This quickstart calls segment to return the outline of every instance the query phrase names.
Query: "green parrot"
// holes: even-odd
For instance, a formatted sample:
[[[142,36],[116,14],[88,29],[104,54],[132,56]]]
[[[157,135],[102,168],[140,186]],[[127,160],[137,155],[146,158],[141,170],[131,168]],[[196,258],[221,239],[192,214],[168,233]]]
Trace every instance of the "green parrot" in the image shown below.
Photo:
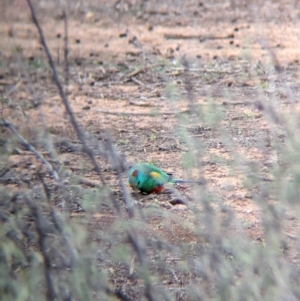
[[[145,163],[139,163],[131,167],[128,173],[129,183],[132,188],[137,189],[148,194],[153,193],[159,193],[164,190],[165,184],[170,183],[201,183],[198,181],[191,181],[178,179],[174,179],[168,174],[161,170],[157,167],[151,164]]]

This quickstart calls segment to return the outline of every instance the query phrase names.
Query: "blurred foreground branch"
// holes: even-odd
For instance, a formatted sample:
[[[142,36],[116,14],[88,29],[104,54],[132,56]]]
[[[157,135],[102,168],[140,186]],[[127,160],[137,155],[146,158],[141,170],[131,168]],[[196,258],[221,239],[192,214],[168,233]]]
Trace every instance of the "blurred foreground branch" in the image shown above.
[[[45,39],[44,34],[38,20],[37,19],[35,11],[33,6],[31,0],[27,0],[28,5],[30,9],[32,19],[38,31],[41,43],[44,49],[48,59],[50,67],[52,71],[54,81],[58,89],[61,98],[65,107],[66,111],[70,118],[72,124],[74,128],[79,139],[83,146],[83,151],[87,154],[95,168],[99,176],[101,182],[104,187],[106,183],[100,166],[96,160],[92,149],[87,145],[84,132],[81,128],[77,121],[70,104],[68,100],[67,94],[65,93],[60,79],[52,56],[49,48],[47,44]]]
[[[15,128],[11,123],[4,119],[1,123],[0,121],[0,127],[6,127],[10,129],[17,137],[19,140],[19,142],[25,146],[32,152],[44,163],[51,174],[56,181],[59,181],[59,177],[56,171],[54,170],[52,165],[47,161],[43,155],[39,152],[22,136]]]
[[[77,135],[83,146],[83,151],[87,154],[100,178],[103,186],[106,185],[100,166],[96,160],[92,149],[87,145],[86,136],[84,132],[79,125],[77,121],[67,97],[66,93],[65,93],[53,59],[47,44],[41,27],[38,20],[33,6],[31,0],[27,0],[31,13],[32,20],[38,31],[41,43],[45,51],[48,58],[49,64],[52,70],[54,81],[59,91],[59,93],[63,102],[67,113],[75,130]],[[134,250],[137,254],[141,265],[145,273],[141,275],[145,283],[145,287],[144,296],[150,301],[158,300],[155,295],[155,289],[151,278],[149,265],[146,254],[146,248],[143,239],[135,229],[133,224],[129,223],[128,227],[126,227],[127,240],[130,242]],[[117,156],[110,139],[108,139],[108,148],[111,152],[111,158],[117,172],[120,186],[125,199],[127,210],[129,214],[129,218],[134,219],[133,203],[124,181],[121,177],[122,169],[122,164],[120,156]],[[117,203],[113,198],[111,193],[109,193],[109,198],[112,202],[120,217],[122,218],[121,212]],[[123,296],[117,295],[119,299]]]

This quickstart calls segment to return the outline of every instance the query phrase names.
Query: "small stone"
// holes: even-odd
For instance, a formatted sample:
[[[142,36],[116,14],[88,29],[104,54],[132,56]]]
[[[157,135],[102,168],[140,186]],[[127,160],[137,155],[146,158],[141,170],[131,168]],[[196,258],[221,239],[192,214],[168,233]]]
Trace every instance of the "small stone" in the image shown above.
[[[87,20],[92,19],[94,17],[94,13],[92,12],[87,12],[85,16]]]
[[[182,211],[186,211],[187,209],[188,208],[184,205],[175,205],[177,206],[173,206],[172,209],[173,210]]]

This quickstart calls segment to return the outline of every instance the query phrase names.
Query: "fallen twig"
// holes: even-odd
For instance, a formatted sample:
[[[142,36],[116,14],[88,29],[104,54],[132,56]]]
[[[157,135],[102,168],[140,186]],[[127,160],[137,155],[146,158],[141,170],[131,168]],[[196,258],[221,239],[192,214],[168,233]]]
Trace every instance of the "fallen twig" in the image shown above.
[[[134,82],[138,84],[140,86],[144,86],[146,85],[142,82],[138,80],[134,77],[129,78]]]
[[[19,87],[23,82],[24,81],[20,80],[15,84],[14,84],[12,88],[4,94],[4,97],[7,97],[19,88]]]
[[[298,240],[298,237],[295,235],[291,234],[287,232],[284,232],[285,235],[289,238],[293,240]]]
[[[174,115],[186,113],[190,113],[190,111],[189,109],[181,110],[183,111],[173,112],[155,112],[151,113],[147,112],[143,113],[125,112],[117,112],[105,110],[99,109],[97,111],[101,113],[113,115],[117,115],[140,116],[149,116],[154,117],[158,115]]]
[[[200,37],[200,35],[196,34],[186,34],[170,33],[166,33],[165,35],[164,33],[164,38],[167,39],[199,39]]]
[[[127,78],[130,78],[135,76],[142,72],[143,72],[150,67],[143,66],[143,67],[138,68],[126,75]]]
[[[230,34],[226,36],[207,35],[188,34],[167,33],[166,33],[164,36],[165,39],[198,39],[201,41],[207,40],[226,39],[234,38],[234,34]]]
[[[130,100],[129,103],[131,105],[145,107],[152,107],[156,105],[153,104],[148,102],[142,101],[136,101]]]
[[[79,180],[78,178],[78,183],[84,185],[91,187],[95,187],[100,188],[100,185],[99,184],[88,180],[84,178],[80,178]]]
[[[168,75],[176,75],[176,76],[184,73],[185,72],[189,72],[206,73],[215,73],[226,74],[239,73],[243,71],[241,70],[225,70],[200,68],[191,68],[187,70],[186,71],[184,67],[176,67],[178,68],[173,68],[169,70],[166,70],[166,73],[168,73]]]
[[[124,75],[128,78],[134,77],[140,73],[144,72],[149,69],[152,68],[156,67],[163,66],[163,64],[151,64],[147,66],[143,66],[136,69],[126,75]]]

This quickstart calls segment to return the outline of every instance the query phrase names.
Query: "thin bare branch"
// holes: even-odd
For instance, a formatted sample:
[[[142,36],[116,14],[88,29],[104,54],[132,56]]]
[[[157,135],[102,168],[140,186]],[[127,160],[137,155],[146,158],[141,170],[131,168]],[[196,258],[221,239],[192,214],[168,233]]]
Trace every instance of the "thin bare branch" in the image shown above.
[[[69,251],[69,253],[71,257],[71,261],[70,266],[73,266],[78,257],[78,253],[75,246],[73,245],[72,241],[64,229],[63,221],[61,219],[54,208],[50,203],[50,192],[47,185],[46,184],[42,175],[43,174],[39,174],[39,177],[43,187],[49,207],[51,216],[56,229],[61,235]]]
[[[93,150],[87,145],[84,132],[77,122],[75,115],[68,100],[67,94],[65,93],[60,79],[52,56],[49,48],[46,42],[43,31],[37,19],[35,11],[33,6],[31,0],[27,0],[28,5],[30,9],[32,19],[38,31],[41,43],[44,49],[48,59],[50,67],[52,71],[54,81],[58,89],[61,98],[65,107],[66,111],[70,118],[71,123],[75,130],[77,135],[83,146],[83,151],[87,154],[95,168],[95,169],[99,176],[102,185],[107,185],[105,180],[100,166],[94,157]]]
[[[15,128],[11,123],[4,119],[1,123],[0,121],[0,126],[9,128],[17,137],[19,140],[19,142],[26,146],[31,152],[32,152],[44,163],[51,174],[56,181],[59,181],[59,177],[56,171],[54,170],[52,165],[47,161],[43,155],[39,152],[22,136]]]
[[[4,97],[7,97],[11,94],[16,91],[23,82],[22,80],[18,80],[18,81],[17,83],[13,85],[13,87],[4,94]]]
[[[117,171],[117,175],[126,206],[129,216],[132,220],[135,218],[134,208],[132,199],[122,177],[122,165],[123,163],[120,156],[117,153],[112,143],[111,137],[107,134],[107,147],[110,151],[111,159],[114,165],[114,169]],[[145,270],[150,271],[149,266],[146,249],[143,238],[138,234],[135,228],[131,225],[129,225],[126,230],[128,239],[135,251],[137,255],[141,265]],[[150,277],[146,275],[144,278],[145,284],[145,297],[150,301],[154,301],[158,299],[155,296],[155,290],[153,286],[152,281]]]
[[[122,165],[123,163],[120,157],[117,153],[112,143],[111,137],[107,133],[107,147],[109,151],[111,157],[111,161],[112,161],[114,165],[114,169],[117,171],[117,175],[119,182],[120,187],[124,197],[124,199],[128,213],[130,218],[134,218],[135,216],[133,202],[129,192],[126,185],[125,184],[122,175],[122,169],[123,171]]]
[[[39,33],[41,43],[45,51],[48,58],[49,64],[51,68],[53,73],[54,81],[58,89],[63,102],[72,124],[77,134],[77,135],[83,146],[83,149],[89,157],[97,172],[100,178],[103,185],[105,185],[105,181],[101,169],[94,156],[92,149],[87,146],[85,134],[79,125],[75,117],[75,115],[68,100],[67,96],[63,89],[56,67],[49,49],[46,42],[44,35],[35,13],[31,0],[27,0],[31,13],[32,19]],[[149,271],[148,262],[146,254],[146,249],[144,245],[143,240],[138,234],[132,226],[129,226],[127,230],[127,236],[138,256],[141,264],[145,268]],[[120,161],[117,169],[120,184],[121,188],[125,194],[126,202],[129,215],[132,219],[134,217],[133,206],[132,201],[127,190],[126,189],[125,184],[121,178]],[[156,301],[155,290],[153,286],[152,281],[149,274],[144,276],[145,286],[145,297],[150,301]],[[122,215],[115,200],[110,193],[110,198],[112,201],[120,216]]]
[[[154,113],[148,112],[142,113],[124,112],[115,112],[106,110],[98,109],[97,111],[101,113],[113,115],[119,115],[136,116],[147,116],[154,117],[158,115],[174,115],[186,113],[190,113],[190,110],[188,109],[176,112],[152,112]]]
[[[229,39],[234,38],[234,34],[229,34],[225,36],[219,36],[210,34],[206,35],[188,34],[167,33],[163,35],[165,39],[184,39],[182,40],[191,39],[198,39],[201,41],[210,40],[225,39]]]
[[[26,203],[30,210],[34,219],[35,219],[36,228],[38,236],[38,245],[44,261],[44,275],[46,283],[46,295],[47,301],[52,301],[56,299],[57,295],[55,288],[54,282],[52,278],[51,273],[52,268],[51,259],[47,250],[48,248],[46,238],[47,240],[47,236],[44,230],[44,219],[41,212],[39,207],[27,196],[25,199]]]
[[[64,42],[64,55],[65,73],[65,84],[68,88],[69,82],[69,60],[68,58],[69,50],[68,27],[68,19],[66,11],[63,12],[64,26],[65,35]]]

